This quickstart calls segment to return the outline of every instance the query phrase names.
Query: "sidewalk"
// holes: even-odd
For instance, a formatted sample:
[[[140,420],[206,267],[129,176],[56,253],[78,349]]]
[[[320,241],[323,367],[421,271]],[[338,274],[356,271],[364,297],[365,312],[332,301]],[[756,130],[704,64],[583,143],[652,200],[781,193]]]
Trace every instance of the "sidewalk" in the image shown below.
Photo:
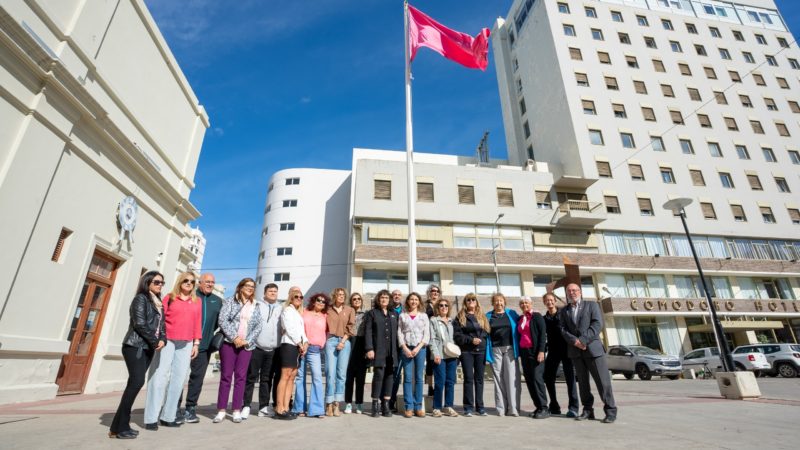
[[[366,415],[344,415],[340,418],[311,419],[303,418],[287,422],[253,416],[242,424],[235,424],[228,420],[220,424],[211,424],[218,382],[208,379],[201,398],[201,423],[184,425],[177,429],[162,428],[156,432],[143,430],[142,415],[145,396],[143,390],[137,399],[133,415],[134,427],[141,430],[140,438],[133,440],[107,439],[106,434],[121,393],[59,397],[50,401],[0,406],[0,449],[65,449],[128,448],[136,449],[195,448],[281,448],[304,449],[413,448],[438,449],[573,448],[758,448],[799,448],[800,440],[796,428],[800,418],[800,379],[759,378],[763,397],[757,400],[733,401],[720,398],[715,380],[661,380],[614,380],[613,386],[619,409],[618,423],[606,425],[597,421],[579,422],[561,417],[539,420],[493,416],[491,407],[489,417],[475,417],[407,419],[396,415],[391,418],[372,418]],[[487,408],[493,406],[493,387],[488,383],[484,389]],[[532,403],[523,384],[522,407],[525,412],[532,410]],[[456,405],[460,412],[461,384],[456,386]],[[559,399],[566,399],[565,385],[559,384]],[[604,417],[599,403],[594,406],[599,419]]]

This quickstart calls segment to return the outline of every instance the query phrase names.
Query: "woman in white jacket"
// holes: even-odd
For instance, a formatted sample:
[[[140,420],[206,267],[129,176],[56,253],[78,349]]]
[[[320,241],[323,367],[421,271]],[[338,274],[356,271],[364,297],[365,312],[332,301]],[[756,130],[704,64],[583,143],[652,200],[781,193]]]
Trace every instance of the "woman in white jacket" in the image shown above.
[[[298,370],[300,359],[304,354],[308,346],[308,341],[304,328],[304,322],[302,317],[303,295],[299,287],[295,286],[290,288],[285,306],[281,314],[281,325],[282,333],[280,349],[281,375],[277,390],[275,419],[289,420],[297,418],[289,410],[288,406],[291,398],[295,380]]]

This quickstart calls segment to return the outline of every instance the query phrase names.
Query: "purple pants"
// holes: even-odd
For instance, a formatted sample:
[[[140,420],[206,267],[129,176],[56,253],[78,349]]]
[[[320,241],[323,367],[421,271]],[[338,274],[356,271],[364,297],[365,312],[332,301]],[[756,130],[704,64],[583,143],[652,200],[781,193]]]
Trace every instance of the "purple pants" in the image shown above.
[[[220,350],[221,366],[221,374],[217,405],[218,410],[223,410],[227,408],[228,400],[230,392],[232,377],[233,379],[233,389],[232,410],[241,410],[242,406],[247,375],[252,352],[241,348],[236,348],[232,343],[224,342]]]

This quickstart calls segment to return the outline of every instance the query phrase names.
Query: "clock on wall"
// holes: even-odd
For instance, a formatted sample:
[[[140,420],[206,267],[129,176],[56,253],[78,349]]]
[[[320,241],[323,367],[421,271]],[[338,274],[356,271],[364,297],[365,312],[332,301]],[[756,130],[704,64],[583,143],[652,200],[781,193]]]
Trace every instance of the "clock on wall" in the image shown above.
[[[135,228],[137,219],[138,207],[136,200],[133,196],[126,196],[120,203],[118,209],[117,217],[120,230],[120,242],[127,236],[130,243],[133,243],[133,231]]]

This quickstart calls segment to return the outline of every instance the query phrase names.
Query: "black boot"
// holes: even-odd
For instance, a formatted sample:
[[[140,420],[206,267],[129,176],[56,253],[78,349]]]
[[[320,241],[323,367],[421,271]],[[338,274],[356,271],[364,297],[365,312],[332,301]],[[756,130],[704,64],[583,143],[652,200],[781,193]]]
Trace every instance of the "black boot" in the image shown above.
[[[392,417],[392,413],[390,408],[389,407],[389,401],[387,400],[383,400],[381,401],[381,405],[382,415],[385,417]]]
[[[379,401],[377,400],[372,400],[372,408],[371,417],[379,417],[380,412],[379,407]]]

